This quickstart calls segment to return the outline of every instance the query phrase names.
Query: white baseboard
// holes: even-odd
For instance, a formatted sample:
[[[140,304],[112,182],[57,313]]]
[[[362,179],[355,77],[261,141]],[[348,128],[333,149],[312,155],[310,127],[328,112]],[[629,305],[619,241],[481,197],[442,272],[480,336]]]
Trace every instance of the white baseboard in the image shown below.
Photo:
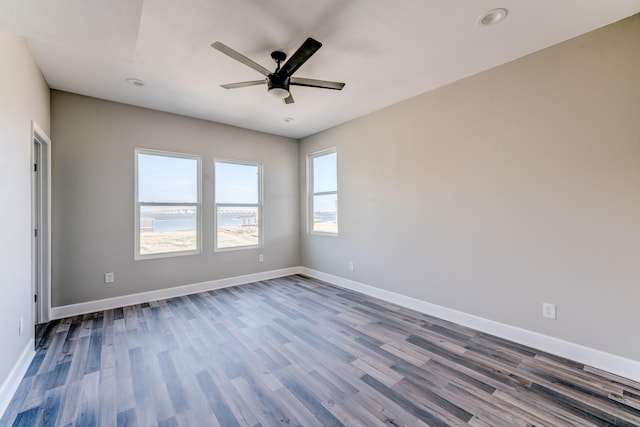
[[[52,319],[56,319],[158,300],[229,287],[296,274],[303,274],[348,289],[352,290],[427,314],[553,354],[605,371],[636,381],[640,382],[640,362],[567,341],[448,308],[337,276],[304,267],[293,267],[222,279],[147,292],[51,308]],[[2,402],[2,394],[0,394],[0,409]]]
[[[28,342],[21,355],[6,379],[0,387],[0,419],[1,419],[9,405],[22,380],[29,367],[32,360],[35,355],[34,344],[34,340],[30,339]]]
[[[219,289],[265,280],[276,278],[299,273],[300,269],[299,267],[288,268],[257,273],[180,286],[159,290],[140,293],[69,305],[56,307],[52,307],[51,312],[51,316],[52,320],[79,315],[137,304],[213,290]]]
[[[337,276],[300,266],[298,273],[328,282],[337,286],[349,289],[430,315],[462,325],[473,329],[528,346],[633,380],[640,382],[640,362],[567,341],[469,314],[389,291]]]

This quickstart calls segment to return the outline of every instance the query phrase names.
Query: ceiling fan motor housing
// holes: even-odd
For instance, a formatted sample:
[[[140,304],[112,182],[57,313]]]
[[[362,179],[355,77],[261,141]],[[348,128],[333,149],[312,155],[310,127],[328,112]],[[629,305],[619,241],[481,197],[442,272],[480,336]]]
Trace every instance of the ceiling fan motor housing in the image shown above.
[[[284,98],[289,95],[290,80],[290,76],[280,76],[276,73],[272,73],[267,77],[268,91],[276,95],[282,94]],[[284,92],[281,91],[286,91],[286,95]]]

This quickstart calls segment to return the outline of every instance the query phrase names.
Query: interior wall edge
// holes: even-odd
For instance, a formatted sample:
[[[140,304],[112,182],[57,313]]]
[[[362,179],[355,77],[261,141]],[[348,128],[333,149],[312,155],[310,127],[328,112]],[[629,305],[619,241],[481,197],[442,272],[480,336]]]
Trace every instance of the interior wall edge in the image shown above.
[[[0,419],[2,418],[8,406],[17,390],[35,355],[34,344],[34,340],[30,339],[16,363],[5,380],[0,386]]]
[[[53,320],[105,310],[164,299],[183,296],[203,292],[231,287],[263,280],[267,280],[300,273],[300,267],[286,268],[250,274],[179,286],[163,289],[114,297],[92,301],[54,307],[51,308],[51,318]]]
[[[633,360],[620,356],[521,328],[480,317],[372,286],[359,282],[305,267],[300,267],[301,274],[392,303],[426,314],[521,344],[578,362],[588,366],[636,381],[640,381],[640,361]]]

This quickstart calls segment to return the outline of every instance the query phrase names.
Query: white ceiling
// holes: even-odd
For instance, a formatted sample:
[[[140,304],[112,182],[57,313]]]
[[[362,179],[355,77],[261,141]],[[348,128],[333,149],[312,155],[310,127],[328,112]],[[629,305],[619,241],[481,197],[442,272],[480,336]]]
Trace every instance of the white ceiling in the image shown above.
[[[0,28],[25,36],[36,61],[51,88],[297,138],[304,137],[446,84],[501,64],[640,12],[640,0],[256,0],[0,0]],[[296,72],[295,76],[346,82],[344,91],[291,87],[296,103],[287,105],[267,94],[266,85],[227,90],[218,85],[263,78],[259,73],[211,48],[211,42],[220,41],[269,69],[276,68],[269,55],[272,50],[283,49],[291,55],[309,35],[323,43],[323,47]],[[493,26],[479,27],[476,22],[481,13],[497,7],[506,8],[510,12],[504,21]],[[145,87],[129,86],[124,80],[129,77],[145,80]],[[293,122],[284,122],[285,117],[295,118]]]

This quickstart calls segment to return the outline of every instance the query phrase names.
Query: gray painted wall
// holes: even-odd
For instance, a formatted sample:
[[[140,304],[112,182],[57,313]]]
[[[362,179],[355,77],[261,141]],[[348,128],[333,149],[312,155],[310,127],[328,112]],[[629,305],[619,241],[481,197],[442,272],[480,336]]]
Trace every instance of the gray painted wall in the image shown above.
[[[52,90],[51,99],[53,152],[52,161],[53,200],[52,213],[52,303],[54,307],[277,269],[299,265],[298,141],[214,123]],[[202,155],[203,183],[203,252],[199,255],[134,261],[134,148],[146,148]],[[263,163],[264,190],[264,248],[220,253],[213,253],[213,187],[212,174],[214,157],[253,161]],[[108,285],[103,284],[105,272],[115,272],[115,283]],[[264,263],[258,263],[258,253],[264,253]]]
[[[640,354],[640,142],[640,15],[623,21],[302,140],[300,158],[301,178],[307,153],[334,146],[338,148],[339,201],[339,238],[301,234],[302,265],[458,310],[640,361]],[[557,303],[557,320],[542,319],[542,302]],[[355,271],[348,271],[348,261],[355,262]]]
[[[32,148],[31,133],[31,120],[35,120],[43,131],[49,133],[49,89],[30,53],[24,39],[0,30],[0,136],[0,222],[3,226],[0,241],[0,271],[2,275],[0,281],[0,344],[0,387],[4,382],[33,335],[32,324],[31,242],[31,152]],[[24,333],[18,336],[18,323],[21,316],[24,320]]]

